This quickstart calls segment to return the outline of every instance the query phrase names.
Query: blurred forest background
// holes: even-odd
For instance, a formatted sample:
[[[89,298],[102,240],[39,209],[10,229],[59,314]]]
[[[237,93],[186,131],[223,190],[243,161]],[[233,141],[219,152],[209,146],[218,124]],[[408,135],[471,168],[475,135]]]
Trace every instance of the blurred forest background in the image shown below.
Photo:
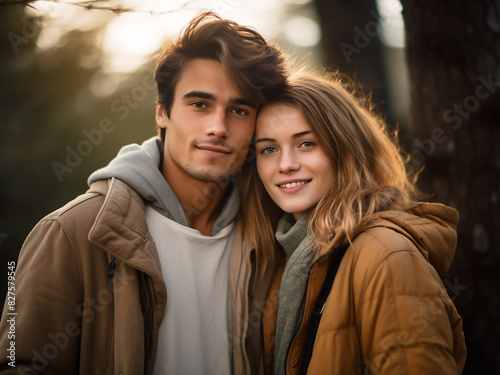
[[[236,0],[190,1],[157,1],[153,7],[129,11],[130,1],[71,1],[82,6],[55,1],[0,1],[0,258],[1,298],[5,295],[8,261],[16,260],[24,239],[35,224],[44,216],[86,190],[86,180],[92,171],[107,164],[124,144],[139,143],[155,134],[154,105],[156,93],[152,76],[151,56],[160,46],[168,27],[175,34],[198,10],[211,9],[242,24],[250,24],[305,63],[351,74],[372,90],[374,100],[390,125],[400,129],[400,142],[409,156],[407,165],[410,172],[419,174],[418,187],[432,196],[428,199],[450,205],[460,210],[459,241],[454,261],[443,282],[464,320],[468,357],[464,374],[500,374],[500,301],[498,268],[500,264],[500,94],[500,0],[377,0],[282,0],[276,2]],[[145,35],[146,24],[123,26],[135,13],[150,17],[149,27],[158,30],[156,34]],[[132,53],[134,48],[144,51],[140,57]],[[424,319],[432,319],[432,312],[423,312]],[[54,18],[67,21],[54,24]]]

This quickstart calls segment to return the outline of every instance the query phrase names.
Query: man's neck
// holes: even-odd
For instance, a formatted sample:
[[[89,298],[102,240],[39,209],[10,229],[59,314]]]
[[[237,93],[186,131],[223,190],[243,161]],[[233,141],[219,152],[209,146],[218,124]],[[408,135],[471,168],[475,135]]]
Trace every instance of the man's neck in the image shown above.
[[[172,173],[167,172],[166,168],[163,168],[162,173],[171,188],[176,196],[184,211],[189,227],[198,230],[201,234],[209,236],[212,235],[213,226],[220,214],[223,206],[227,186],[222,186],[214,182],[205,182],[196,180],[184,173],[181,174],[175,173],[175,177]]]

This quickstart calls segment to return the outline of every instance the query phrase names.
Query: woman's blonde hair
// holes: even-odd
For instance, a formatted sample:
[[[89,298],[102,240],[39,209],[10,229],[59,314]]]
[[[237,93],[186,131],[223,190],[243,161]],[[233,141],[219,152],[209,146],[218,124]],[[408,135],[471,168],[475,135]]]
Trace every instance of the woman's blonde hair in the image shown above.
[[[340,242],[351,241],[356,231],[373,213],[391,209],[402,210],[412,202],[415,191],[407,176],[404,162],[396,142],[396,131],[390,138],[385,121],[381,117],[376,115],[368,97],[364,94],[360,95],[353,84],[348,82],[338,74],[324,75],[300,72],[292,76],[286,89],[265,104],[286,104],[300,110],[323,149],[330,158],[335,169],[335,178],[330,188],[308,215],[308,224],[314,240],[318,246]],[[255,246],[259,259],[258,264],[263,266],[274,257],[275,249],[274,231],[278,220],[283,213],[270,198],[258,177],[254,160],[249,160],[242,170],[240,181],[242,200],[241,212],[245,237]],[[332,230],[337,234],[331,242]]]

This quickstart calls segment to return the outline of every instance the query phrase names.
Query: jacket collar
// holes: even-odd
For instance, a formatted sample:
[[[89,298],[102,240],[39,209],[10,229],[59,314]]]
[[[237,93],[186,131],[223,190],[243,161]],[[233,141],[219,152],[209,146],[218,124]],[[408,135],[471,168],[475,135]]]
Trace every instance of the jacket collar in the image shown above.
[[[111,255],[158,280],[163,280],[158,256],[154,242],[149,233],[144,213],[145,207],[143,199],[129,186],[116,178],[98,181],[92,184],[89,192],[96,192],[105,196],[105,200],[89,233],[89,240],[103,249]]]

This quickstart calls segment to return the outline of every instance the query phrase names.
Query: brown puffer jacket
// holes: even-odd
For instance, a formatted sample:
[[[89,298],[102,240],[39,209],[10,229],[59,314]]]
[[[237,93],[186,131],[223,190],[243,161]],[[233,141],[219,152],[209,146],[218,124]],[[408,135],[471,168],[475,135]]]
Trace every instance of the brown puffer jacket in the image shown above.
[[[376,214],[370,222],[360,230],[344,255],[323,312],[313,348],[308,374],[362,375],[369,374],[399,375],[406,374],[433,375],[460,374],[464,368],[466,352],[461,318],[448,294],[441,279],[449,267],[456,247],[456,227],[459,215],[457,211],[444,205],[420,203],[405,212],[387,211]],[[323,248],[316,255],[310,274],[306,292],[305,307],[299,330],[293,339],[286,361],[286,374],[299,374],[302,355],[313,308],[322,287],[332,255],[337,249]],[[276,276],[269,295],[264,316],[264,328],[266,373],[272,374],[278,293],[282,270]],[[460,280],[447,280],[453,285]]]
[[[89,191],[41,220],[28,237],[21,251],[15,276],[16,296],[15,315],[11,315],[6,303],[0,325],[0,374],[49,374],[128,375],[151,374],[155,362],[159,326],[164,316],[168,293],[162,274],[155,244],[148,230],[144,214],[144,200],[128,185],[114,178],[95,182]],[[259,282],[252,282],[255,255],[253,249],[244,243],[237,231],[231,252],[229,276],[230,282],[229,289],[233,322],[232,331],[224,333],[233,345],[233,373],[238,374],[252,374],[262,370],[261,355],[260,316],[272,276],[271,272]],[[15,317],[15,337],[11,339],[9,318]],[[15,354],[14,363],[5,355],[13,345]],[[114,272],[108,274],[111,264],[115,265]],[[259,323],[252,323],[251,318]]]

